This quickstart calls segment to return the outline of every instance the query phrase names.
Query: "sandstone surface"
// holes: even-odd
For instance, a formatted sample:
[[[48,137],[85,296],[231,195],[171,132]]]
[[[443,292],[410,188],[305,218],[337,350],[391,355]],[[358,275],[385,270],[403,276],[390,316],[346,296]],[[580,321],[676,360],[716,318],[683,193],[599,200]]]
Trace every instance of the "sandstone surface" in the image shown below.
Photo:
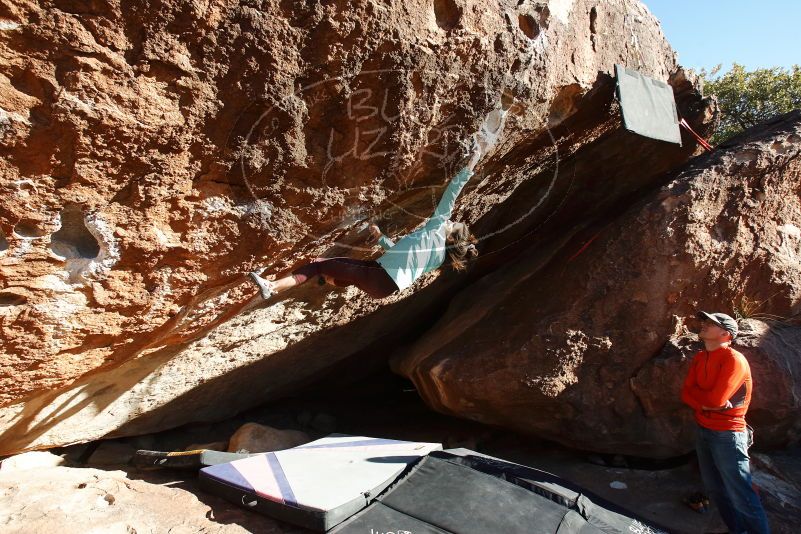
[[[442,0],[333,3],[115,0],[96,2],[15,0],[0,7],[0,195],[0,454],[165,429],[192,421],[220,419],[313,382],[341,362],[354,358],[385,361],[389,350],[435,319],[454,292],[471,278],[433,273],[405,292],[377,303],[355,291],[303,287],[272,306],[263,308],[243,274],[259,267],[282,273],[311,258],[324,255],[375,256],[377,248],[359,228],[373,219],[393,238],[414,228],[431,210],[464,151],[464,142],[490,110],[501,106],[511,113],[505,132],[459,201],[458,217],[479,229],[485,260],[474,268],[474,277],[503,265],[511,253],[534,245],[542,235],[563,235],[626,202],[629,196],[686,160],[696,147],[688,138],[682,147],[642,139],[621,130],[611,75],[617,62],[674,85],[680,113],[702,131],[712,115],[691,80],[681,71],[656,19],[637,0],[555,0],[529,3]],[[560,168],[559,162],[581,152],[578,167]]]
[[[110,534],[155,533],[194,534],[198,533],[221,534],[241,534],[257,532],[264,534],[301,534],[307,531],[237,507],[219,498],[200,492],[193,481],[178,481],[157,473],[129,475],[122,471],[67,467],[60,466],[8,472],[0,471],[0,516],[5,534],[39,533],[44,534]]]

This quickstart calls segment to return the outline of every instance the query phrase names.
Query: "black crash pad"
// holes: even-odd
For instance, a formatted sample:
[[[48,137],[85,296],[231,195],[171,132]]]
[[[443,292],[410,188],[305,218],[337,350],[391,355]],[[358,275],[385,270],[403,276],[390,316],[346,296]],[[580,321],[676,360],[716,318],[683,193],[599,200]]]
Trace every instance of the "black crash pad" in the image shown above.
[[[654,534],[663,530],[610,503],[552,474],[464,449],[433,452],[419,462],[415,468],[378,498],[376,502],[332,531],[338,534],[370,534],[375,532],[478,534],[501,532],[508,534],[600,534],[627,533]]]

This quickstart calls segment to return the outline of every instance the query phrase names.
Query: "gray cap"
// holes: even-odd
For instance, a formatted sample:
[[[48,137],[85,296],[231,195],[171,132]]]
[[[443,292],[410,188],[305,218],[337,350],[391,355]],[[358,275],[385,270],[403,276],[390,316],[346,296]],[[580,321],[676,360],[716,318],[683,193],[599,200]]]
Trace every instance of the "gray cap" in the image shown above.
[[[721,313],[709,313],[701,311],[697,313],[697,318],[708,320],[728,331],[734,339],[738,334],[739,327],[735,319],[728,315]]]

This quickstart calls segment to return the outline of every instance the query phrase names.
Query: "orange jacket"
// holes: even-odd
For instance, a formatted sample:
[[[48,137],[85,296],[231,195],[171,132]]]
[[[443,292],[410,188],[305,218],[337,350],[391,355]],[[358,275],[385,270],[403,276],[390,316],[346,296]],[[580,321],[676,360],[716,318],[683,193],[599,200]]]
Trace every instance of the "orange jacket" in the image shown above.
[[[682,389],[682,401],[694,409],[696,422],[701,426],[714,430],[726,430],[741,431],[746,429],[745,415],[751,400],[752,382],[749,364],[741,353],[729,347],[722,347],[710,352],[703,350],[698,352],[693,359]],[[701,407],[719,407],[724,405],[729,400],[734,408],[720,411],[705,410]]]

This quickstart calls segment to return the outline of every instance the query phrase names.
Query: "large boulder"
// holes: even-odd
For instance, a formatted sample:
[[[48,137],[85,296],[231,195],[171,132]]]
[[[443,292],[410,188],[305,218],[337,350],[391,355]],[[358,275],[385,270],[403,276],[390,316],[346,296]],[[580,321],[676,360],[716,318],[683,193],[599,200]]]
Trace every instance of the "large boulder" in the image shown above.
[[[628,210],[563,237],[526,250],[515,260],[473,284],[453,299],[447,314],[407,351],[395,357],[394,368],[412,379],[429,405],[440,411],[545,437],[582,449],[656,457],[684,454],[692,448],[691,412],[678,399],[690,356],[701,347],[693,342],[694,316],[698,309],[724,311],[743,317],[743,335],[734,345],[750,359],[754,377],[753,406],[749,416],[761,445],[780,445],[801,437],[801,246],[801,157],[801,112],[795,112],[752,131],[709,154],[697,158]]]
[[[193,421],[218,419],[294,390],[354,354],[386,359],[386,348],[420,325],[430,323],[454,291],[469,279],[430,275],[408,290],[383,302],[370,301],[354,289],[327,291],[305,286],[269,308],[262,307],[243,274],[260,266],[281,273],[314,256],[344,254],[367,258],[377,252],[358,229],[366,219],[378,220],[391,236],[412,230],[428,214],[462,154],[464,141],[491,109],[502,106],[511,113],[505,133],[460,202],[460,216],[482,230],[484,247],[500,250],[519,241],[544,222],[573,226],[605,212],[689,157],[694,148],[644,140],[622,131],[613,96],[613,65],[618,62],[673,84],[681,114],[701,129],[710,116],[693,83],[681,71],[656,19],[637,0],[555,0],[521,4],[446,0],[402,2],[296,3],[267,0],[244,4],[142,0],[87,3],[57,0],[47,5],[21,0],[0,7],[0,137],[0,454],[113,436],[150,432]],[[551,187],[542,178],[562,158],[588,147],[589,160],[615,170],[615,188],[602,188],[587,169]],[[496,253],[476,273],[494,269],[504,254]]]

